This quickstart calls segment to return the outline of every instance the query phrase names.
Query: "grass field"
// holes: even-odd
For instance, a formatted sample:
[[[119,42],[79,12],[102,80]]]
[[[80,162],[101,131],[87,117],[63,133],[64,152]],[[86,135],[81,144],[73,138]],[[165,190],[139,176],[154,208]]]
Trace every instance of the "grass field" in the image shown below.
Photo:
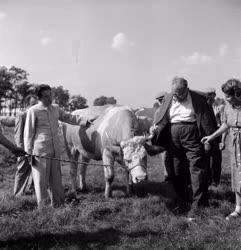
[[[78,195],[78,200],[72,200],[68,190],[70,185],[69,176],[69,168],[67,164],[62,166],[63,172],[63,180],[66,190],[66,205],[62,208],[55,209],[47,207],[40,211],[36,207],[36,201],[34,196],[25,196],[17,199],[12,195],[15,166],[14,159],[10,156],[8,151],[1,147],[0,180],[0,248],[5,249],[196,249],[241,249],[241,219],[231,222],[225,221],[225,216],[234,209],[234,196],[231,192],[227,150],[224,154],[222,181],[219,187],[210,189],[210,207],[202,210],[196,221],[188,222],[185,216],[175,215],[169,209],[171,203],[167,194],[171,192],[171,187],[163,184],[163,171],[158,157],[149,158],[149,183],[140,185],[134,189],[135,193],[131,198],[125,198],[125,183],[123,170],[116,165],[116,176],[114,182],[113,198],[109,200],[104,200],[104,184],[103,169],[99,167],[89,166],[87,173],[88,192]],[[11,139],[11,129],[5,128],[5,134]]]

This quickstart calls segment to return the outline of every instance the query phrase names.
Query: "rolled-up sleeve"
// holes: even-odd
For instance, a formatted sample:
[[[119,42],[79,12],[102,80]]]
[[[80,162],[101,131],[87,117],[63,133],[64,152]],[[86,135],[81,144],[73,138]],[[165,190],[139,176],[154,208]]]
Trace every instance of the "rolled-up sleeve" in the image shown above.
[[[66,112],[60,108],[59,109],[59,119],[60,121],[68,123],[72,125],[80,125],[82,127],[86,127],[88,124],[88,120],[85,118],[79,115],[74,115],[70,113]]]
[[[29,109],[27,113],[25,125],[24,132],[24,148],[27,153],[32,154],[33,150],[33,144],[35,135],[36,123],[36,118],[34,110],[30,109]]]

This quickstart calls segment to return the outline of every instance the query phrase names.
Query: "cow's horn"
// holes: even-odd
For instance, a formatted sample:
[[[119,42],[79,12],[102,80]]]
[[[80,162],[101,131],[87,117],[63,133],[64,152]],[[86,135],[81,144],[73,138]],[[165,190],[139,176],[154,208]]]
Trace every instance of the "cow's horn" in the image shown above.
[[[108,151],[109,149],[112,153],[119,154],[120,154],[121,149],[120,146],[116,146],[112,145],[113,146],[108,146]]]
[[[145,136],[145,139],[146,141],[150,141],[154,136],[153,134],[148,135],[150,136]]]

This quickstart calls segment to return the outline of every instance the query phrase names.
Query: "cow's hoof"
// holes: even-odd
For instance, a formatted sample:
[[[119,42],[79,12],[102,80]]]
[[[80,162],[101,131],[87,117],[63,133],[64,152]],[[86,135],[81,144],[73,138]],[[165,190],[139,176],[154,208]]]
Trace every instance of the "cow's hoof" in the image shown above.
[[[105,199],[109,199],[113,198],[112,194],[108,195],[105,195]]]

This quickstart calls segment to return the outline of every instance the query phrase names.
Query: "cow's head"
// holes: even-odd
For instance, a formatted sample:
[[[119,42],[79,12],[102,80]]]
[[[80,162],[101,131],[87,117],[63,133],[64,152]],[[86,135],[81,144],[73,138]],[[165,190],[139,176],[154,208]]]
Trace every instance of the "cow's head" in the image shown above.
[[[159,153],[163,151],[163,148],[158,146],[154,146],[147,144],[147,140],[148,141],[152,139],[152,135],[148,137],[142,136],[136,136],[130,139],[121,142],[119,146],[113,146],[109,147],[109,150],[116,154],[117,156],[121,158],[121,160],[120,161],[117,157],[116,160],[120,163],[124,163],[131,175],[133,183],[137,183],[142,181],[147,180],[147,154],[152,155],[158,154]]]
[[[147,180],[147,153],[145,148],[144,145],[146,141],[146,138],[142,136],[136,136],[126,141],[122,141],[120,144],[123,155],[123,160],[131,175],[133,183],[137,183],[146,180]]]

